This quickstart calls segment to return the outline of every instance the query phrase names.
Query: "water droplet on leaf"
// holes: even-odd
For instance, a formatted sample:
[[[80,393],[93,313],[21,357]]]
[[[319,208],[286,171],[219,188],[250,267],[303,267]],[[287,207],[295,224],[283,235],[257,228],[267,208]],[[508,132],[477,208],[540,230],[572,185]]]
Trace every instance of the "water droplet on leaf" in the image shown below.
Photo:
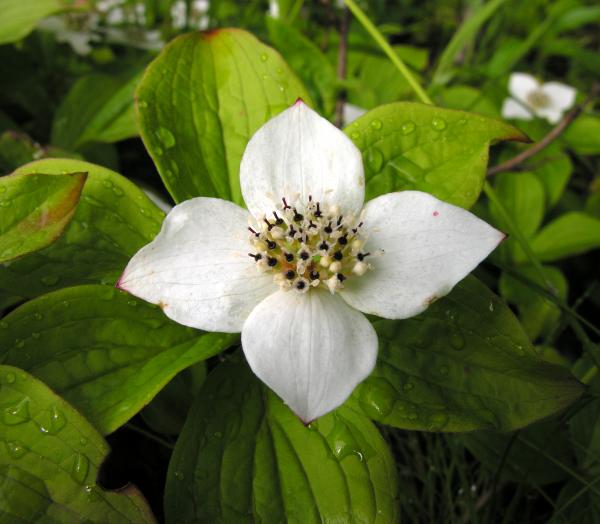
[[[174,146],[176,142],[175,138],[171,131],[163,127],[159,127],[156,131],[156,135],[166,148],[168,149]]]
[[[383,154],[379,149],[375,148],[370,148],[367,152],[366,158],[366,162],[369,168],[374,172],[379,172],[383,164],[384,159]]]
[[[18,403],[9,405],[2,408],[2,414],[3,422],[8,425],[17,425],[26,422],[30,419],[29,410],[29,400],[27,397],[23,397]]]
[[[443,131],[447,126],[446,122],[444,119],[436,117],[435,119],[434,117],[431,124],[434,129],[438,131]]]
[[[12,458],[17,459],[21,458],[27,453],[28,449],[19,443],[15,441],[7,441],[5,443],[8,453]]]
[[[392,410],[396,397],[396,392],[392,385],[385,379],[381,378],[372,378],[366,382],[361,386],[360,403],[362,408],[369,417],[376,419],[386,417]]]
[[[408,121],[404,123],[403,123],[401,127],[401,133],[404,135],[409,135],[415,131],[416,127],[416,126],[413,121]]]
[[[83,484],[87,476],[89,468],[89,460],[85,455],[81,453],[77,453],[74,457],[71,470],[71,475],[78,483]]]
[[[49,275],[45,276],[40,279],[41,283],[47,286],[52,286],[58,283],[59,279],[59,277],[55,275]]]
[[[383,126],[383,125],[382,121],[378,119],[373,119],[370,124],[372,128],[376,130],[380,130]]]
[[[46,435],[55,435],[66,425],[67,421],[64,415],[54,406],[49,410],[41,411],[36,417],[36,421],[38,425],[40,432]]]

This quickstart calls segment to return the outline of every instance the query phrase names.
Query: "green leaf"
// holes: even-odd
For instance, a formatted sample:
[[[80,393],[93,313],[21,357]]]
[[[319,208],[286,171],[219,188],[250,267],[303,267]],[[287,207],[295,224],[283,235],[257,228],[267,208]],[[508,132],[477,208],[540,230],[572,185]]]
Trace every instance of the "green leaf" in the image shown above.
[[[522,430],[518,435],[482,431],[469,433],[457,437],[468,449],[486,468],[495,473],[501,467],[501,479],[516,482],[526,482],[530,484],[545,485],[565,480],[568,476],[565,471],[541,453],[531,448],[524,442],[532,442],[546,453],[567,465],[572,465],[574,461],[568,435],[565,426],[553,419],[549,419],[537,423]]]
[[[595,155],[600,154],[600,118],[589,115],[583,115],[576,119],[567,129],[563,135],[563,138],[572,149],[579,154],[590,155]]]
[[[134,299],[129,295],[111,287],[95,285],[74,287],[53,292],[28,302],[4,317],[0,331],[0,361],[23,368],[45,382],[74,406],[103,433],[110,433],[127,421],[145,405],[181,370],[218,353],[235,342],[238,335],[206,333],[182,326],[167,318],[158,307]]]
[[[60,175],[34,174],[16,174],[0,177],[0,205],[3,209],[0,219],[0,262],[5,262],[39,250],[52,244],[61,234],[75,212],[87,175],[83,173],[72,173]]]
[[[91,6],[88,0],[78,0],[76,3],[71,0],[36,0],[33,2],[25,2],[21,0],[0,0],[0,32],[0,44],[4,44],[14,42],[23,38],[33,30],[38,22],[51,14],[70,9],[70,10],[77,9],[82,10],[87,9]]]
[[[42,383],[20,369],[8,366],[0,366],[0,381],[2,389],[0,432],[0,513],[1,522],[12,523],[30,522],[57,523],[79,522],[94,523],[155,523],[148,505],[139,491],[132,484],[116,492],[106,491],[96,484],[98,470],[109,452],[108,445],[92,426],[71,406]]]
[[[500,118],[500,113],[496,104],[487,96],[483,94],[480,90],[470,86],[464,85],[454,85],[443,90],[439,98],[441,102],[440,105],[446,108],[468,111],[478,113],[489,117],[496,118]]]
[[[573,172],[573,165],[569,156],[561,150],[557,143],[552,145],[535,156],[535,165],[532,170],[544,186],[546,193],[546,200],[549,208],[555,206],[559,201]]]
[[[141,136],[166,186],[177,203],[200,195],[224,198],[243,205],[239,181],[239,166],[243,152],[250,137],[269,119],[288,107],[300,96],[310,103],[306,90],[278,53],[245,31],[237,29],[221,29],[203,33],[192,33],[180,36],[168,45],[147,69],[137,91],[139,120]]]
[[[476,201],[484,182],[490,144],[503,140],[527,140],[525,136],[515,128],[500,121],[467,112],[446,109],[415,103],[400,102],[379,107],[362,116],[344,130],[363,153],[366,182],[366,198],[370,199],[385,193],[410,189],[425,191],[447,202],[467,208]]]
[[[271,17],[266,17],[266,23],[270,40],[305,84],[316,106],[329,116],[334,113],[336,100],[336,73],[333,66],[322,52],[318,46],[293,27]]]
[[[376,428],[365,416],[345,406],[307,427],[272,393],[257,380],[245,364],[225,363],[211,373],[191,410],[172,457],[167,478],[165,509],[168,522],[300,522],[308,524],[326,522],[362,522],[385,523],[398,521],[396,468],[388,447]]]
[[[58,288],[79,284],[98,283],[114,284],[129,260],[141,247],[151,241],[158,232],[164,215],[143,192],[127,179],[105,168],[82,161],[62,159],[47,159],[25,165],[17,170],[17,174],[34,173],[57,174],[73,172],[87,172],[88,176],[79,204],[71,221],[60,238],[48,248],[0,267],[0,288],[8,293],[30,298]]]
[[[560,318],[561,311],[556,305],[542,296],[535,290],[529,287],[521,281],[503,272],[498,285],[501,293],[505,299],[518,307],[520,320],[523,327],[529,338],[533,340],[552,331]],[[514,268],[518,273],[544,288],[550,283],[554,289],[558,298],[567,300],[568,282],[560,270],[549,266],[543,268],[544,281],[536,268],[529,266]]]
[[[129,76],[122,78],[101,74],[93,74],[79,79],[73,86],[59,107],[55,115],[52,130],[52,143],[66,149],[76,150],[90,142],[114,142],[138,135],[134,106],[134,91],[141,75]]]
[[[469,276],[446,297],[433,304],[426,312],[414,318],[400,321],[381,320],[374,323],[379,337],[379,359],[374,373],[356,389],[352,397],[370,417],[379,422],[405,429],[457,432],[482,429],[507,431],[519,428],[562,410],[583,393],[583,386],[565,369],[540,359],[510,309],[482,284]]]
[[[580,212],[569,212],[560,216],[542,228],[532,240],[531,247],[539,259],[544,262],[557,260],[567,257],[584,253],[590,250],[600,247],[600,219],[591,216]],[[518,259],[519,262],[524,261],[524,257]]]

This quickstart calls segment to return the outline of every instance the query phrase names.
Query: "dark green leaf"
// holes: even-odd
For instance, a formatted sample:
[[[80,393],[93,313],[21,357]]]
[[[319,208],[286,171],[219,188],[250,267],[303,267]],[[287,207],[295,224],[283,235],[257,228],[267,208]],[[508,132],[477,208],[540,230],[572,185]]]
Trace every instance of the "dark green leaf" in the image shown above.
[[[379,422],[401,428],[434,431],[467,431],[479,429],[506,431],[524,426],[563,409],[583,393],[583,386],[572,377],[569,371],[540,359],[510,309],[483,285],[469,276],[446,297],[433,304],[426,312],[412,319],[397,321],[380,320],[374,323],[378,333],[380,346],[378,363],[372,375],[356,389],[353,398],[371,418]]]
[[[75,211],[87,176],[86,173],[74,173],[57,175],[39,174],[16,174],[0,177],[0,206],[3,210],[0,216],[0,262],[6,262],[39,250],[48,246],[57,239],[69,222]]]
[[[344,406],[307,427],[251,374],[246,365],[226,363],[211,373],[191,410],[175,449],[168,473],[165,500],[165,510],[168,522],[301,522],[305,524],[327,522],[361,522],[386,523],[398,521],[396,469],[390,451],[375,426],[364,415]]]
[[[566,130],[563,137],[571,148],[578,153],[586,155],[595,155],[600,154],[600,118],[589,115],[583,115],[576,119]]]
[[[484,182],[490,144],[503,140],[526,140],[525,136],[515,128],[500,121],[467,112],[446,109],[415,103],[400,102],[379,107],[367,113],[344,130],[363,153],[366,181],[366,198],[371,199],[381,194],[408,189],[425,191],[447,202],[467,208],[476,201]]]
[[[53,292],[26,303],[5,317],[0,326],[0,361],[23,368],[45,382],[78,409],[103,433],[110,433],[128,420],[153,398],[178,372],[221,351],[235,342],[238,336],[216,333],[205,333],[177,324],[166,317],[158,307],[134,299],[129,295],[107,286],[79,286]]]
[[[3,441],[0,445],[0,521],[8,523],[34,522],[45,523],[151,523],[156,522],[147,504],[138,490],[130,485],[116,492],[105,491],[95,483],[98,471],[109,451],[108,445],[91,425],[76,410],[42,383],[20,369],[8,366],[0,366],[0,382],[2,390],[0,432]]]
[[[300,96],[310,102],[304,87],[278,53],[245,31],[236,29],[221,29],[203,33],[191,33],[179,37],[167,46],[148,68],[137,91],[140,131],[144,142],[173,198],[177,202],[201,195],[224,198],[243,205],[239,183],[239,167],[243,151],[252,134],[269,119],[288,107]]]
[[[48,159],[29,164],[18,169],[15,173],[21,174],[42,173],[57,174],[73,172],[88,172],[88,177],[77,209],[65,232],[54,244],[39,252],[0,267],[0,288],[8,293],[25,297],[34,297],[54,289],[78,284],[97,283],[114,284],[130,258],[138,250],[153,239],[159,230],[164,215],[139,188],[123,177],[105,168],[82,161],[61,159]]]

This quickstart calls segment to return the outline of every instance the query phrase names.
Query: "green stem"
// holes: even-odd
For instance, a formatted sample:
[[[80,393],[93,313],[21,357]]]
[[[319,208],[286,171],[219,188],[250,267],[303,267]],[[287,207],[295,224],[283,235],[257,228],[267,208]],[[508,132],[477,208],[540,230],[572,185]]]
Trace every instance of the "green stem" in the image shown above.
[[[409,84],[421,101],[426,104],[433,105],[433,103],[424,90],[415,79],[410,71],[381,33],[369,19],[365,13],[358,7],[354,0],[344,0],[346,5],[357,19],[390,59]]]
[[[160,444],[163,446],[172,450],[174,449],[174,445],[166,440],[154,434],[131,423],[126,423],[125,426],[126,428],[138,433],[143,436]]]

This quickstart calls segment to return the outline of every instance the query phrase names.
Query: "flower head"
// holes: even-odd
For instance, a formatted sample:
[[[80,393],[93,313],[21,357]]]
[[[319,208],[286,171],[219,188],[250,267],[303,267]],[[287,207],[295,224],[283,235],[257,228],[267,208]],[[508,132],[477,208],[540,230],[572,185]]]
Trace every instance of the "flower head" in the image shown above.
[[[502,117],[507,118],[512,118],[526,120],[532,120],[535,116],[546,119],[551,123],[557,123],[561,118],[564,112],[574,105],[576,90],[570,86],[557,82],[550,82],[541,84],[532,76],[525,73],[512,73],[509,80],[509,90],[511,97],[505,100],[502,109]]]
[[[248,144],[241,163],[240,182],[247,210],[225,200],[200,197],[178,204],[167,217],[158,236],[131,259],[117,286],[159,306],[175,321],[204,330],[242,333],[242,348],[252,371],[283,399],[306,423],[338,407],[374,368],[377,352],[377,335],[363,312],[393,319],[409,318],[425,310],[434,300],[446,294],[498,245],[505,236],[467,211],[415,190],[383,195],[364,204],[365,185],[361,154],[347,136],[300,101],[259,128]]]

